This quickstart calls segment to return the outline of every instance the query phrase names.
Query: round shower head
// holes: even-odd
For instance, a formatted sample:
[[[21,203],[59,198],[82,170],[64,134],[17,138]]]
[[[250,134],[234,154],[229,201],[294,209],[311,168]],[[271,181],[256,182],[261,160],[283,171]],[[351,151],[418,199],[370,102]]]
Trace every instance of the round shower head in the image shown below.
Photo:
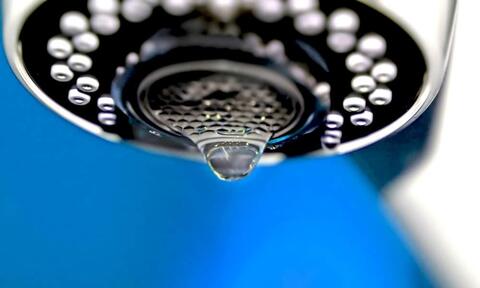
[[[110,140],[126,142],[157,151],[188,158],[205,159],[222,179],[237,179],[248,175],[264,154],[264,160],[276,161],[289,157],[305,155],[324,155],[349,152],[379,140],[400,129],[410,121],[404,117],[413,108],[429,105],[423,93],[427,62],[420,46],[402,26],[374,7],[358,1],[340,0],[323,1],[269,0],[254,1],[236,0],[165,0],[161,1],[143,0],[31,1],[21,11],[21,21],[16,21],[11,31],[16,36],[7,39],[7,52],[16,72],[33,93],[54,110],[85,129]]]

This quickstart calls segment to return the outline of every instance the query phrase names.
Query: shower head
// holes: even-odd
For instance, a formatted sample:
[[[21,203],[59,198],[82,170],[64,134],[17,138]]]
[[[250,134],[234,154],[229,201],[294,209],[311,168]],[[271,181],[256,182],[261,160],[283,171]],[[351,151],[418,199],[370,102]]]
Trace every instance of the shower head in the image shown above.
[[[7,54],[14,71],[35,96],[59,114],[81,127],[108,140],[128,143],[155,151],[193,159],[205,159],[219,177],[228,180],[240,179],[249,174],[260,160],[272,163],[291,157],[306,155],[329,155],[350,152],[380,140],[403,128],[431,103],[433,91],[425,88],[429,63],[422,46],[408,30],[368,1],[334,0],[329,1],[307,0],[89,0],[26,0],[21,2],[4,0],[4,37]]]

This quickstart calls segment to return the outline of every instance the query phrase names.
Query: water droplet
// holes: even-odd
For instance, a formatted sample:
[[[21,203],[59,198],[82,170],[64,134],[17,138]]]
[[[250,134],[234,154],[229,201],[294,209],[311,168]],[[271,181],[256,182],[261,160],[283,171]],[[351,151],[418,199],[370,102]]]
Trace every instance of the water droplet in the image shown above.
[[[225,139],[204,145],[200,144],[199,147],[212,171],[221,179],[227,181],[232,181],[241,179],[249,175],[257,165],[263,154],[268,139],[264,142],[256,140],[252,140],[232,139],[229,141]]]
[[[195,143],[216,176],[225,181],[233,181],[242,179],[250,174],[257,165],[261,158],[266,147],[272,136],[272,132],[262,131],[257,131],[257,133],[248,133],[250,129],[220,128],[214,132],[210,130],[196,134],[189,133],[185,130],[183,134]]]
[[[183,134],[196,144],[199,150],[203,155],[206,161],[216,176],[225,181],[232,181],[239,180],[249,175],[257,165],[261,158],[265,149],[273,134],[271,131],[257,131],[257,133],[250,133],[252,129],[236,127],[233,125],[229,128],[222,126],[214,131],[201,132],[198,134],[190,134],[183,130]]]

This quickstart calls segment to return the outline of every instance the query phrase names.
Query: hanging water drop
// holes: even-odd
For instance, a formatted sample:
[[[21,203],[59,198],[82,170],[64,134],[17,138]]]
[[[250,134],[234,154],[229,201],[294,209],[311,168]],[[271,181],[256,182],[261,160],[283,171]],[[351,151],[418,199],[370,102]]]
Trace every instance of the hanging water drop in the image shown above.
[[[199,147],[208,164],[212,170],[221,180],[232,181],[241,179],[247,176],[252,172],[259,162],[262,156],[267,143],[267,142],[262,143],[261,141],[250,141],[224,141],[211,143],[206,145],[202,145]]]

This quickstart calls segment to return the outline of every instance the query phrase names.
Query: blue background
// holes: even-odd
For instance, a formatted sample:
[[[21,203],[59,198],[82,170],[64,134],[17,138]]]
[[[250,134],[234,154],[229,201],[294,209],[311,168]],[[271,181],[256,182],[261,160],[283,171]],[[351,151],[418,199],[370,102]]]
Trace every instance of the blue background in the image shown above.
[[[223,183],[214,178],[205,165],[150,154],[130,147],[108,143],[69,124],[43,106],[24,89],[11,72],[1,49],[0,68],[1,105],[0,120],[2,132],[0,138],[0,288],[151,287],[242,287],[281,287],[289,288],[332,287],[430,287],[427,278],[412,254],[387,217],[378,194],[357,166],[349,158],[307,159],[289,161],[276,167],[260,168],[248,179],[237,183]]]

